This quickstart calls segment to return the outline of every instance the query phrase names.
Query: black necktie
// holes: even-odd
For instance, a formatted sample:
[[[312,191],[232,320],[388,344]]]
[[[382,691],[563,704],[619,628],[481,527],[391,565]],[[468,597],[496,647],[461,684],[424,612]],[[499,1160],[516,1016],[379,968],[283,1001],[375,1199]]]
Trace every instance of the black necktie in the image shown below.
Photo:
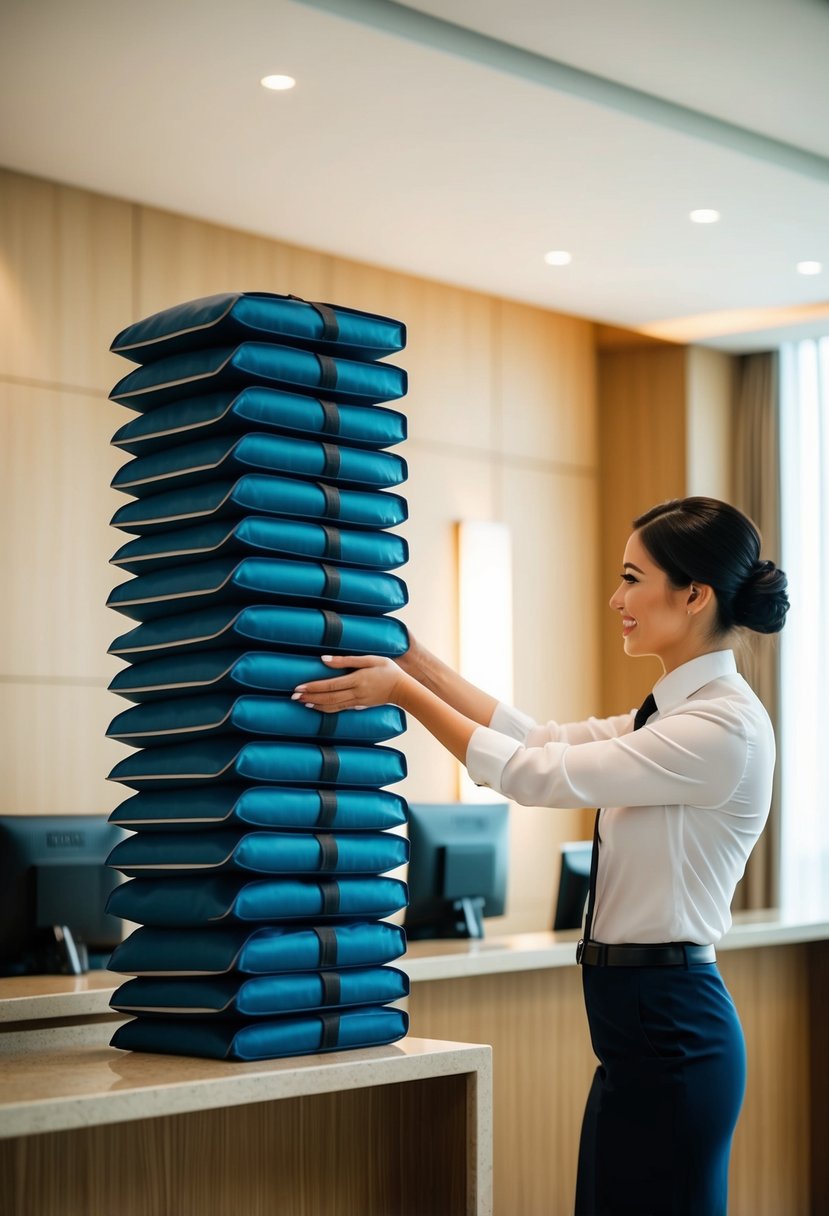
[[[599,828],[600,808],[596,813],[594,823],[593,841],[587,910],[585,920],[583,941],[589,941],[591,937],[596,891],[600,839],[599,834]],[[654,696],[650,692],[636,712],[633,727],[634,731],[643,726],[651,715],[657,708]]]

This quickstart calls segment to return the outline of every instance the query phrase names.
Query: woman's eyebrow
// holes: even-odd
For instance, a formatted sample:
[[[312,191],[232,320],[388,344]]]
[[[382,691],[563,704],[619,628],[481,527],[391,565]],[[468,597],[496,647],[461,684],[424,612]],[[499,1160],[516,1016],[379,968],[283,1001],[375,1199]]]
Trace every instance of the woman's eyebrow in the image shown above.
[[[641,574],[646,573],[638,567],[634,563],[626,562],[622,564],[624,569],[631,569]]]

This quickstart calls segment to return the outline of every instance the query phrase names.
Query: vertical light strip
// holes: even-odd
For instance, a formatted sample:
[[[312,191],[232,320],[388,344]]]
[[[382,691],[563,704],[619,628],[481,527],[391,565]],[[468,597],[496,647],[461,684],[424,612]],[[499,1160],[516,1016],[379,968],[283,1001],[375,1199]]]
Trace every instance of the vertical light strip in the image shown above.
[[[457,524],[459,635],[459,671],[464,678],[501,700],[511,703],[513,698],[513,606],[511,533],[507,524],[482,521],[464,521]],[[489,797],[490,791],[475,786],[461,767],[459,792],[462,801],[481,801]],[[501,800],[501,796],[493,793],[491,798]]]

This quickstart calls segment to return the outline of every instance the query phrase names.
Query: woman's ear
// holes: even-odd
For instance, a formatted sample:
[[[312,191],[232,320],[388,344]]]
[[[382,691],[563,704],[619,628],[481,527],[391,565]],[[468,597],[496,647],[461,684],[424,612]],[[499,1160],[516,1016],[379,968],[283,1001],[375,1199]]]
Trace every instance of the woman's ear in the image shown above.
[[[697,583],[692,583],[687,594],[686,606],[688,615],[693,615],[704,610],[710,605],[713,600],[713,591],[710,585]]]

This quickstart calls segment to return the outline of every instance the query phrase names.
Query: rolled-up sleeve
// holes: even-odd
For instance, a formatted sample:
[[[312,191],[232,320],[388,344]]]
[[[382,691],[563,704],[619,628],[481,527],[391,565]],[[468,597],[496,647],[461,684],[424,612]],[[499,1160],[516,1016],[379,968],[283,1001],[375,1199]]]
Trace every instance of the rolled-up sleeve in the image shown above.
[[[562,737],[535,744],[536,728],[528,730],[526,737],[536,745],[527,746],[490,727],[479,727],[472,735],[467,752],[467,767],[474,782],[487,785],[522,805],[568,808],[587,806],[633,806],[687,804],[713,808],[727,802],[740,780],[745,766],[748,745],[741,718],[724,702],[695,702],[693,708],[671,714],[638,731],[607,737],[593,733],[587,742],[574,742]],[[629,717],[599,721],[596,725],[629,723]]]

